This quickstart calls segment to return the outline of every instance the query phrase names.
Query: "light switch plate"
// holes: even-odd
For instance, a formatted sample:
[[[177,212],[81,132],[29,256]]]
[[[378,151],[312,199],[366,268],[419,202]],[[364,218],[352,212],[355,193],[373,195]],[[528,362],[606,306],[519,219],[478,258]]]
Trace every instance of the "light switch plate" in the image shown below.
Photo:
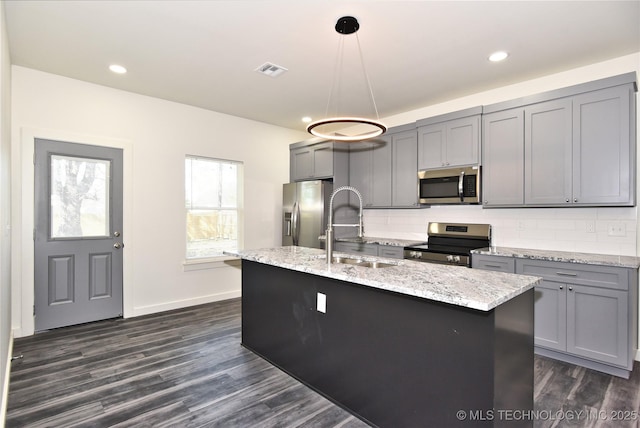
[[[326,313],[326,295],[322,293],[317,293],[317,311],[322,313]]]

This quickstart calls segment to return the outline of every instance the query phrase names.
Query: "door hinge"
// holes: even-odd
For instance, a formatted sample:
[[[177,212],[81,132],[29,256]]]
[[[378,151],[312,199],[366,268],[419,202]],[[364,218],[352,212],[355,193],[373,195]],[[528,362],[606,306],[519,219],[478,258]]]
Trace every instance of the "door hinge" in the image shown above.
[[[36,230],[34,227],[33,232],[33,236],[32,238],[35,243],[36,237]]]
[[[35,307],[35,303],[33,306],[33,315],[35,318],[36,312]]]
[[[33,156],[33,164],[36,165],[36,154],[34,151]]]

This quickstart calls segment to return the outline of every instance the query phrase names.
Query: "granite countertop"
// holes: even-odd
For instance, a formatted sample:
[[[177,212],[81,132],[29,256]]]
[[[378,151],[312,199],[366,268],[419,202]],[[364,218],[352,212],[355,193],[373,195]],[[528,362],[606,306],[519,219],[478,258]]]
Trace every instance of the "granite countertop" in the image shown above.
[[[362,238],[354,237],[347,237],[335,238],[335,241],[346,242],[372,244],[403,247],[413,246],[415,245],[424,244],[427,240],[421,241],[389,238],[371,237],[366,236]]]
[[[491,247],[472,250],[472,254],[490,255],[549,261],[584,264],[623,267],[637,269],[640,267],[640,258],[632,256],[624,256],[601,254],[558,251],[543,250],[503,247]]]
[[[324,250],[302,247],[290,246],[230,252],[224,254],[240,257],[245,260],[252,261],[371,287],[483,311],[488,311],[534,287],[541,279],[536,277],[442,265],[404,260],[368,256],[364,257],[335,252],[334,255],[371,261],[382,261],[394,264],[394,266],[376,269],[348,264],[335,263],[328,267]]]

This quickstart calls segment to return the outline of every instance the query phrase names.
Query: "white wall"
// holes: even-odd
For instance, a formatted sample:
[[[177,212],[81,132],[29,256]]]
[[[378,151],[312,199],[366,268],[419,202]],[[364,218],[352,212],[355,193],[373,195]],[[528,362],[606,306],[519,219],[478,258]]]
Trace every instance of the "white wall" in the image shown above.
[[[10,367],[10,360],[12,347],[11,330],[11,241],[10,237],[11,217],[10,189],[11,183],[11,151],[10,116],[11,91],[10,84],[11,78],[10,59],[4,13],[4,2],[0,2],[0,426],[2,426],[5,417]]]
[[[478,206],[437,206],[428,209],[412,210],[365,210],[365,231],[367,236],[382,237],[392,237],[425,240],[427,223],[433,221],[492,223],[494,236],[493,245],[623,255],[640,255],[638,235],[638,208],[571,208],[553,209],[547,208],[525,209],[483,209]],[[387,125],[394,126],[412,122],[419,119],[482,105],[486,105],[634,71],[640,75],[640,53],[512,85],[427,107],[384,119]],[[614,223],[622,224],[626,231],[625,237],[608,236],[608,226]],[[596,232],[587,232],[587,223],[593,223]],[[638,114],[640,124],[640,108]]]
[[[234,297],[240,295],[240,268],[221,264],[218,268],[185,271],[184,156],[190,154],[244,161],[245,249],[280,245],[281,185],[288,181],[289,164],[288,144],[305,139],[306,134],[197,108],[87,83],[17,66],[12,66],[12,140],[14,245],[13,306],[13,326],[16,337],[33,333],[31,310],[33,303],[33,244],[30,232],[33,226],[33,167],[30,155],[33,151],[33,137],[40,137],[123,147],[125,154],[125,226],[123,235],[125,264],[124,304],[125,316],[133,316]]]

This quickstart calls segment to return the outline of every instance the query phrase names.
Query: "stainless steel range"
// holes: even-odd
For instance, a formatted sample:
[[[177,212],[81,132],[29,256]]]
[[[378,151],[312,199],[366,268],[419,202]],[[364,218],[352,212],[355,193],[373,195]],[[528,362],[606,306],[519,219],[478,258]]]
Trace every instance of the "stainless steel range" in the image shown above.
[[[470,267],[470,254],[471,250],[490,246],[491,238],[491,226],[487,224],[438,223],[431,221],[428,225],[428,240],[426,244],[418,245],[404,248],[404,258],[417,261]]]

